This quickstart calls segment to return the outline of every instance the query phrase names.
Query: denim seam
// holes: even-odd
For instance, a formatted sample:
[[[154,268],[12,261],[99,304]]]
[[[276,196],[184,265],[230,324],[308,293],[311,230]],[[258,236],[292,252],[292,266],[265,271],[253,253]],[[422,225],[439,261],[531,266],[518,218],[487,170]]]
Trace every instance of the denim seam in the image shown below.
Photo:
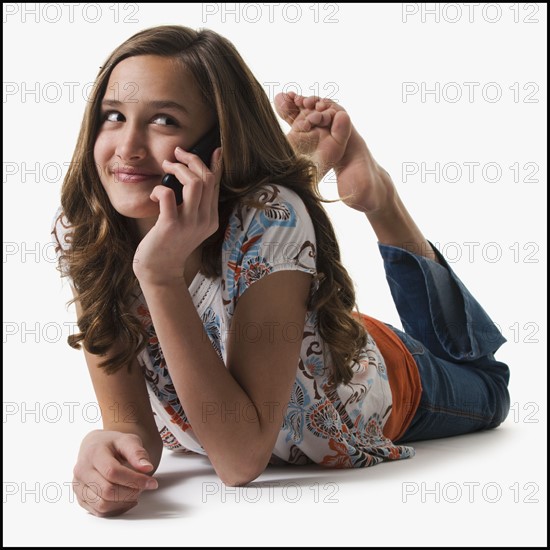
[[[435,407],[431,405],[421,404],[418,409],[423,409],[430,412],[441,413],[467,418],[484,421],[492,420],[493,416],[486,416],[469,413],[463,413],[457,410],[444,408],[445,407]]]

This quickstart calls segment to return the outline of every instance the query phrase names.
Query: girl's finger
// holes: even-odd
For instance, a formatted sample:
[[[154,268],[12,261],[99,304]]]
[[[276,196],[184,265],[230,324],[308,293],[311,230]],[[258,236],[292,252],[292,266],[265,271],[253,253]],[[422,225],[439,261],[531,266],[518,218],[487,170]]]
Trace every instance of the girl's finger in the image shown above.
[[[211,161],[210,170],[214,175],[221,179],[221,175],[223,167],[222,164],[222,148],[218,147],[213,153]]]
[[[73,481],[73,487],[75,487],[75,492],[86,502],[93,507],[101,501],[110,502],[121,505],[124,505],[133,502],[137,502],[139,497],[145,486],[142,482],[133,482],[125,481],[124,484],[118,484],[107,481],[97,469],[88,473],[85,480],[77,480]],[[143,485],[143,489],[139,486]]]
[[[201,204],[205,183],[200,177],[190,172],[183,189],[183,215],[185,220],[194,222],[197,218]]]
[[[212,159],[211,168],[213,178],[208,180],[203,191],[203,198],[204,208],[201,212],[202,215],[208,215],[210,220],[219,220],[219,215],[218,206],[221,181],[223,170],[222,149],[218,148],[214,152]]]
[[[163,169],[168,173],[172,173],[183,184],[182,195],[183,201],[181,206],[184,214],[187,218],[191,217],[195,217],[198,211],[201,199],[203,183],[201,178],[185,164],[179,162],[173,163],[165,160],[163,163]],[[203,173],[207,170],[203,163],[197,158],[196,160],[201,164]],[[169,221],[174,212],[170,212],[168,216],[162,219]],[[195,156],[185,152],[187,160]],[[197,172],[198,169],[197,163],[193,163]],[[161,208],[161,217],[162,215],[162,206]]]
[[[192,153],[185,151],[178,146],[175,151],[175,155],[177,160],[184,166],[188,168],[192,173],[198,176],[204,180],[207,175],[210,171],[206,165],[202,161],[198,156]]]
[[[178,209],[174,192],[169,188],[162,185],[158,185],[152,190],[150,197],[151,200],[159,204],[159,221],[169,221],[178,218]]]
[[[159,221],[164,222],[169,222],[178,218],[178,208],[175,195],[171,188],[161,185],[156,185],[150,195],[151,200],[159,204]]]
[[[199,216],[201,220],[210,220],[214,212],[217,212],[217,204],[219,193],[219,184],[221,177],[222,166],[221,165],[221,148],[217,148],[212,155],[211,166],[210,165],[211,174],[204,180],[201,201],[199,208]]]

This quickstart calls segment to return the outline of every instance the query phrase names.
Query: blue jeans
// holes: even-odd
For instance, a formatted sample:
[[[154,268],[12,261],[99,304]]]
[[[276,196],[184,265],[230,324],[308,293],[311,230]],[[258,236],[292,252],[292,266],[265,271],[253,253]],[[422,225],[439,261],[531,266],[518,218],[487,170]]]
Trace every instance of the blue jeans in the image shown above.
[[[399,336],[413,356],[419,369],[422,391],[420,404],[411,423],[398,442],[402,443],[457,435],[496,427],[504,421],[510,409],[510,399],[507,387],[510,373],[508,366],[494,358],[494,353],[506,341],[491,319],[458,278],[440,253],[432,246],[441,264],[401,248],[379,244],[389,286],[405,332],[388,325]]]

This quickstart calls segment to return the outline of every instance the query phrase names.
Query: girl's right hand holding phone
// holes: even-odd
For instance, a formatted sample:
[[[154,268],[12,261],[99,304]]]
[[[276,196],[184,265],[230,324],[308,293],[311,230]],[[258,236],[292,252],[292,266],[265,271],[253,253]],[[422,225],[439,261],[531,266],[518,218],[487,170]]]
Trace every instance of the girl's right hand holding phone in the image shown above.
[[[154,468],[138,435],[106,430],[95,430],[86,436],[82,442],[74,470],[73,489],[80,505],[94,515],[104,517],[120,515],[137,505],[139,497],[144,490],[156,489],[158,485],[157,481],[148,475]]]

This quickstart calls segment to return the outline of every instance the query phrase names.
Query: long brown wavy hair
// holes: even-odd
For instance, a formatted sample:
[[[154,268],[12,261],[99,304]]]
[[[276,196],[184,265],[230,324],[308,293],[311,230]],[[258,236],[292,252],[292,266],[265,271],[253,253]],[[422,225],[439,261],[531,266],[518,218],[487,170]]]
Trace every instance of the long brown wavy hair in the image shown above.
[[[318,189],[316,167],[310,160],[295,153],[281,128],[265,92],[230,41],[208,29],[198,31],[180,26],[161,26],[144,30],[134,35],[116,49],[101,67],[86,110],[71,164],[62,187],[61,206],[71,226],[70,248],[61,258],[76,290],[82,311],[78,324],[80,332],[69,336],[68,344],[79,350],[82,342],[88,352],[102,356],[117,349],[100,365],[110,374],[125,366],[129,368],[137,354],[146,347],[147,337],[141,322],[130,312],[130,305],[139,293],[139,285],[132,268],[136,244],[130,219],[119,214],[111,204],[100,180],[93,156],[94,144],[100,128],[100,106],[113,68],[124,59],[140,55],[156,55],[177,59],[191,72],[206,100],[218,117],[223,151],[223,167],[219,203],[219,229],[206,241],[203,249],[201,271],[206,277],[220,276],[223,238],[231,212],[238,202],[263,207],[250,197],[268,183],[293,189],[302,199],[313,221],[317,245],[318,288],[308,300],[308,310],[317,312],[318,330],[332,357],[332,384],[348,383],[352,377],[352,364],[357,361],[367,341],[365,327],[352,316],[356,303],[353,283],[341,262],[337,239],[322,202],[334,202],[322,198]]]

